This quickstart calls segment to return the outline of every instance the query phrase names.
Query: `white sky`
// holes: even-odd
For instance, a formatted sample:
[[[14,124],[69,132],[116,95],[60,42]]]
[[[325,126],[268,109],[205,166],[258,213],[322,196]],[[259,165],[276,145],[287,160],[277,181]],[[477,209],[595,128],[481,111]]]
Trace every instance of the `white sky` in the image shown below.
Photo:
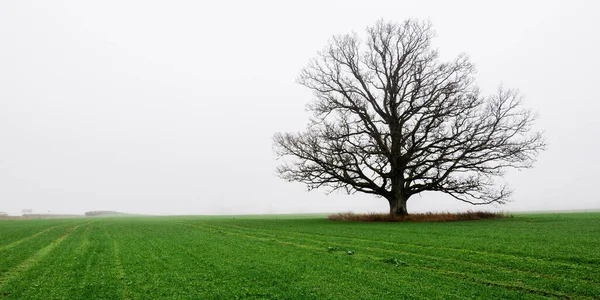
[[[299,72],[334,33],[360,32],[380,18],[399,22],[411,17],[431,20],[437,32],[436,45],[445,59],[466,51],[478,68],[478,82],[485,94],[494,92],[499,83],[521,89],[527,105],[539,113],[538,127],[545,131],[549,148],[541,154],[534,169],[510,172],[506,178],[515,191],[513,202],[500,208],[509,211],[560,209],[600,209],[600,199],[597,194],[599,159],[600,62],[600,1],[300,1],[291,4],[284,1],[44,1],[4,0],[0,2],[0,210],[19,215],[22,208],[34,208],[34,212],[81,213],[90,210],[115,210],[133,213],[168,214],[292,213],[346,211],[388,211],[387,201],[367,195],[326,194],[320,190],[308,193],[302,184],[285,182],[274,175],[275,161],[271,139],[274,132],[304,130],[308,115],[303,108],[312,98],[312,92],[294,82]],[[441,195],[428,193],[409,199],[409,212],[432,210],[453,211],[474,208]]]

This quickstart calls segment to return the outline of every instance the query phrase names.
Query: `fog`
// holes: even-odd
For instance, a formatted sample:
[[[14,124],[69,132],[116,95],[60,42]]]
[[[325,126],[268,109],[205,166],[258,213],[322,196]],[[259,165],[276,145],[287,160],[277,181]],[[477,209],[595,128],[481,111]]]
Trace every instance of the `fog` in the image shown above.
[[[276,160],[271,145],[274,132],[304,130],[309,114],[303,109],[313,96],[311,91],[294,82],[301,69],[322,49],[332,35],[354,31],[360,34],[379,19],[402,21],[408,18],[430,19],[437,34],[434,43],[446,60],[464,51],[478,67],[477,81],[484,94],[494,93],[499,84],[521,90],[527,106],[538,112],[537,128],[544,131],[549,150],[542,153],[533,169],[508,172],[505,179],[515,191],[511,204],[488,208],[510,211],[600,209],[596,188],[598,182],[600,122],[597,116],[600,105],[598,93],[600,58],[600,1],[499,1],[492,3],[473,1],[300,1],[293,3],[278,1],[0,1],[0,210],[16,215],[28,207],[35,213],[83,213],[94,209],[146,214],[235,214],[388,211],[387,201],[370,195],[334,193],[327,195],[324,190],[308,192],[303,184],[285,182],[275,175]],[[423,193],[408,200],[408,211],[457,211],[475,208],[435,193]]]

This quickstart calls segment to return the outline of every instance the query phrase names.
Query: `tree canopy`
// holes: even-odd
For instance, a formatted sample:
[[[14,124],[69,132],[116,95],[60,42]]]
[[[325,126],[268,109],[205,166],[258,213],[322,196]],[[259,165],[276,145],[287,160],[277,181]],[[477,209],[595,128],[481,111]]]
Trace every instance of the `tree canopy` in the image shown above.
[[[315,98],[307,107],[313,114],[306,131],[298,133],[275,133],[273,145],[278,156],[286,157],[277,170],[279,176],[289,181],[305,183],[310,190],[326,186],[330,191],[341,190],[349,193],[360,192],[376,195],[388,199],[391,214],[408,214],[406,203],[411,196],[426,191],[436,191],[448,194],[458,200],[473,204],[505,203],[512,193],[506,185],[498,185],[496,179],[504,174],[507,168],[530,168],[545,144],[542,134],[533,129],[535,114],[522,106],[522,98],[517,90],[500,87],[494,95],[483,96],[474,81],[475,67],[463,53],[451,61],[440,61],[438,51],[430,47],[434,33],[430,23],[413,20],[398,23],[381,21],[366,29],[366,36],[362,39],[355,33],[334,36],[326,47],[301,71],[298,82],[314,92]]]

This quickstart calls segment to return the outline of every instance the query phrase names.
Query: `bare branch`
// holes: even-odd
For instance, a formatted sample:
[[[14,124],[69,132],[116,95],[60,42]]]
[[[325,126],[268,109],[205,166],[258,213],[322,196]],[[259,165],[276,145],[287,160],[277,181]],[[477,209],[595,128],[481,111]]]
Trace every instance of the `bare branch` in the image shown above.
[[[277,168],[279,176],[287,180],[306,183],[309,189],[328,187],[330,191],[341,190],[351,193],[359,191],[384,197],[389,201],[392,213],[406,213],[406,201],[412,195],[426,191],[438,191],[448,194],[458,200],[473,204],[500,204],[509,200],[511,192],[506,186],[497,189],[493,179],[502,176],[507,168],[531,168],[539,152],[546,148],[542,133],[532,131],[536,115],[522,107],[522,98],[516,90],[499,87],[497,94],[483,98],[474,82],[475,68],[466,55],[461,55],[449,62],[440,62],[437,53],[430,45],[434,34],[430,23],[409,20],[400,24],[380,21],[367,29],[365,43],[355,34],[335,36],[325,48],[301,71],[298,82],[312,90],[316,98],[307,108],[314,113],[306,132],[296,134],[282,133],[274,135],[274,146],[277,154],[282,157],[293,156]]]

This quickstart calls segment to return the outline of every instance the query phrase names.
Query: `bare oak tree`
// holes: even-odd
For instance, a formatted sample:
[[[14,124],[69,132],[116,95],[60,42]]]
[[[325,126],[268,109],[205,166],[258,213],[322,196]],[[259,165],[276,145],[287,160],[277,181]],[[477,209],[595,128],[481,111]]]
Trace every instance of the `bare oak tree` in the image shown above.
[[[426,191],[444,192],[458,200],[473,204],[505,203],[512,193],[506,185],[498,186],[494,180],[508,168],[531,168],[536,156],[546,146],[540,132],[533,132],[532,126],[535,118],[531,111],[522,107],[521,98],[516,90],[500,88],[496,94],[483,98],[474,82],[475,68],[464,54],[449,62],[440,62],[437,51],[431,48],[431,40],[434,34],[430,23],[410,20],[400,24],[381,21],[367,29],[366,41],[362,41],[356,34],[335,36],[326,48],[301,71],[298,82],[314,91],[316,98],[307,108],[314,113],[305,132],[299,133],[277,133],[274,137],[274,147],[278,157],[292,156],[277,168],[279,176],[286,180],[306,183],[309,189],[328,187],[332,191],[341,189],[349,193],[362,192],[384,197],[390,204],[390,214],[407,215],[407,200],[413,195]]]

